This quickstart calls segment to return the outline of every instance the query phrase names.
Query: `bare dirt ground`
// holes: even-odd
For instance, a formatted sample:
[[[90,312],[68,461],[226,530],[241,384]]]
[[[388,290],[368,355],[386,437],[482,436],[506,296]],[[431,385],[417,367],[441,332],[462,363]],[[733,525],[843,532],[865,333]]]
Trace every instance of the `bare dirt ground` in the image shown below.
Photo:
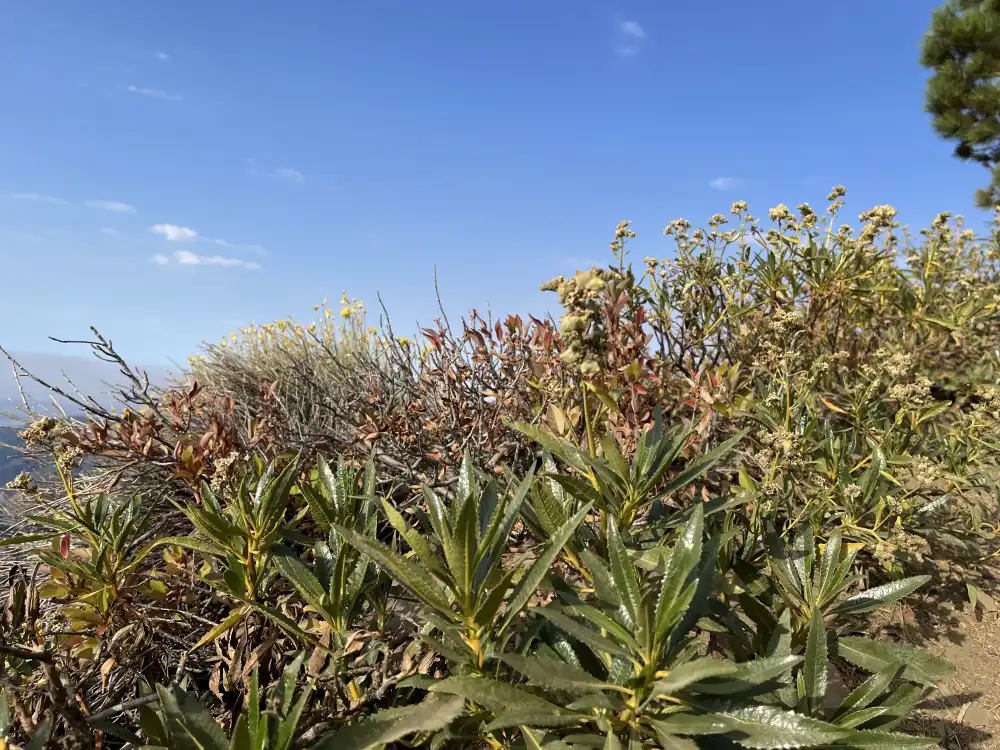
[[[920,706],[904,728],[910,732],[939,737],[940,746],[949,750],[1000,750],[1000,608],[1000,564],[977,572],[975,578],[992,596],[972,607],[963,576],[955,575],[950,581],[887,612],[884,621],[876,623],[876,632],[880,637],[908,643],[949,660],[956,668]]]

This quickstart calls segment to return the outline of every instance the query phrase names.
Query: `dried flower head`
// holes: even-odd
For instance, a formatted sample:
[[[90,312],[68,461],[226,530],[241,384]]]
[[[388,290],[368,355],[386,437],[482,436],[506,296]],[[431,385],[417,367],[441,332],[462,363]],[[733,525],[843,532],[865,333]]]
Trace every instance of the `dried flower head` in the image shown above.
[[[773,208],[769,209],[769,217],[771,221],[777,222],[788,221],[793,217],[787,205],[783,204],[780,204]]]
[[[5,487],[10,490],[20,491],[30,493],[37,491],[38,486],[31,474],[27,472],[20,472],[14,479],[6,483]]]

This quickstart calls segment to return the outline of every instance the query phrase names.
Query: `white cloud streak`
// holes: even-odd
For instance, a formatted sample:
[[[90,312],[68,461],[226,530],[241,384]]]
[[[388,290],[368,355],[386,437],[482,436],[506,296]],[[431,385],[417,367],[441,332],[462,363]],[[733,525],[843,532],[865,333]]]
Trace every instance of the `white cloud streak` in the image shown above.
[[[100,230],[102,234],[109,236],[120,236],[122,232],[113,228],[105,227]]]
[[[178,242],[188,242],[196,240],[199,236],[197,232],[190,228],[172,224],[157,224],[150,227],[150,231],[164,237],[167,241]]]
[[[273,177],[279,180],[292,183],[301,184],[305,178],[301,172],[295,169],[286,167],[275,169]]]
[[[242,244],[229,242],[223,239],[211,239],[205,238],[208,242],[225,247],[237,250],[253,252],[259,255],[266,255],[267,253],[265,248],[257,244]]]
[[[173,94],[159,89],[140,87],[130,84],[127,88],[128,91],[135,94],[164,101],[177,102],[183,101],[183,97],[177,94]]]
[[[623,35],[637,39],[645,39],[647,35],[641,25],[637,21],[631,20],[626,20],[619,23],[619,29]]]
[[[233,243],[221,238],[204,237],[192,228],[171,224],[157,224],[150,227],[150,231],[163,237],[169,242],[180,242],[184,243],[195,242],[209,243],[234,250],[250,252],[260,255],[267,255],[266,249],[259,244],[251,244]]]
[[[100,200],[85,201],[84,205],[88,207],[98,209],[119,213],[135,213],[136,209],[132,206],[123,202]]]
[[[709,182],[709,186],[714,189],[722,191],[732,190],[733,189],[742,186],[746,181],[740,178],[723,176],[714,179]]]
[[[16,200],[43,202],[55,205],[68,205],[68,202],[62,199],[51,196],[30,192],[23,193],[12,193],[9,197]]]
[[[169,258],[162,254],[157,254],[150,257],[150,262],[159,265],[164,266],[169,264]]]
[[[168,53],[158,50],[154,54],[154,58],[162,62],[170,61],[171,57]]]
[[[618,53],[623,57],[630,57],[637,54],[642,44],[647,37],[646,33],[642,26],[636,20],[624,20],[617,23],[618,43]]]
[[[80,205],[91,208],[117,213],[136,213],[136,209],[130,205],[119,201],[97,200],[88,200],[78,204],[57,197],[31,192],[10,193],[9,198],[16,200],[40,202],[58,206]],[[108,233],[114,230],[101,230]]]
[[[182,250],[173,253],[174,258],[179,265],[210,265],[226,267],[236,267],[248,270],[261,270],[260,264],[254,261],[249,261],[238,258],[229,257],[217,255],[210,256],[200,255],[190,251]]]

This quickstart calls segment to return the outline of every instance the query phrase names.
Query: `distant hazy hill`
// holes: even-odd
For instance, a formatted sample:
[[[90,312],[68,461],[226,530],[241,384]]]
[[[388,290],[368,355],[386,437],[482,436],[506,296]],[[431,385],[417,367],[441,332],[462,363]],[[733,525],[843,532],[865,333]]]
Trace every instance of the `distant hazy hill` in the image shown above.
[[[33,469],[17,450],[10,448],[5,444],[20,444],[16,434],[20,427],[0,427],[0,536],[7,525],[5,518],[9,509],[6,503],[7,496],[12,493],[4,488],[5,484],[16,477],[21,471],[29,471]]]
[[[14,353],[21,365],[48,383],[72,392],[65,378],[69,377],[77,388],[103,405],[111,405],[114,400],[109,394],[111,390],[106,383],[119,383],[122,378],[116,366],[90,357],[43,353]],[[20,444],[16,434],[24,426],[12,424],[11,420],[0,413],[0,505],[5,494],[4,485],[23,471],[52,471],[51,467],[31,466],[16,449],[8,448],[5,444]],[[8,363],[0,356],[0,412],[20,413],[22,409],[21,394]],[[51,402],[50,395],[44,388],[22,377],[21,389],[35,414],[59,414]],[[167,367],[148,368],[148,375],[154,383],[165,383],[167,379]],[[68,414],[78,413],[79,409],[64,399],[57,399]]]
[[[15,427],[0,427],[0,489],[20,472],[29,470],[29,465],[15,449],[6,447],[6,444],[20,444],[16,434],[19,428]]]
[[[95,399],[103,405],[110,405],[113,401],[107,383],[118,383],[123,379],[115,365],[98,360],[93,357],[65,355],[49,353],[20,353],[13,353],[21,365],[34,374],[49,383],[71,393],[73,388],[66,382],[67,375],[79,391]],[[9,365],[0,357],[0,411],[19,411],[22,407],[21,396]],[[22,378],[21,386],[28,401],[36,412],[59,414],[53,407],[50,393],[40,386],[26,378]],[[146,367],[150,379],[155,383],[166,383],[168,367]],[[70,412],[80,411],[64,399],[58,398],[63,408]],[[0,426],[6,423],[0,414]]]

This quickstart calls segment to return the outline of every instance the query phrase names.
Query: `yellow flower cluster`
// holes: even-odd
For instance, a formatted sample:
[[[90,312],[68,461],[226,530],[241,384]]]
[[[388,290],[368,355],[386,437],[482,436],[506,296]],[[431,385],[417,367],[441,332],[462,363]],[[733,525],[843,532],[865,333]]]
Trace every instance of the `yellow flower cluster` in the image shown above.
[[[312,307],[317,316],[315,321],[303,324],[289,318],[262,324],[251,322],[248,326],[228,335],[216,344],[216,348],[231,350],[241,354],[264,354],[271,350],[284,348],[291,344],[307,346],[309,342],[336,346],[340,348],[355,349],[359,346],[368,346],[376,329],[365,324],[366,311],[362,300],[350,300],[345,292],[340,299],[339,320],[334,317],[334,310],[328,307],[326,299]],[[195,367],[203,358],[195,356],[188,360]]]
[[[558,293],[560,303],[566,311],[560,321],[560,333],[564,340],[565,347],[561,356],[566,362],[577,365],[583,374],[592,375],[600,370],[602,362],[602,346],[606,333],[601,324],[601,306],[600,295],[607,287],[608,272],[594,267],[589,271],[576,273],[575,277],[568,279],[560,276],[542,285],[541,291],[554,291]]]

